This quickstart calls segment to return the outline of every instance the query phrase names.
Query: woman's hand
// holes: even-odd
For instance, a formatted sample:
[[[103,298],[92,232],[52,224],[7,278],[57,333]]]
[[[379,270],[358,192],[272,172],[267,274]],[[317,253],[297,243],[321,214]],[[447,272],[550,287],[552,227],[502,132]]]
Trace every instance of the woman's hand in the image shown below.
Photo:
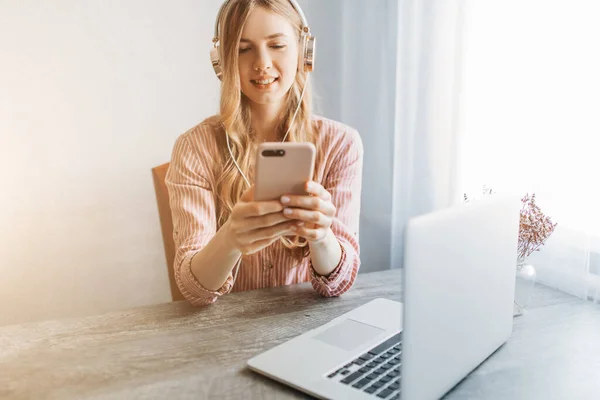
[[[317,242],[325,238],[330,229],[334,217],[336,213],[336,207],[331,203],[332,196],[323,186],[318,183],[313,181],[308,181],[305,187],[308,195],[286,195],[281,197],[280,204],[284,206],[283,215],[289,219],[304,222],[303,226],[298,226],[294,233],[299,236],[303,237],[310,242]]]
[[[282,214],[283,206],[279,200],[258,202],[253,201],[253,187],[252,187],[244,192],[240,199],[233,208],[231,215],[227,222],[227,236],[235,248],[245,255],[253,254],[267,247],[283,236],[296,234],[299,228],[297,220],[288,218]]]

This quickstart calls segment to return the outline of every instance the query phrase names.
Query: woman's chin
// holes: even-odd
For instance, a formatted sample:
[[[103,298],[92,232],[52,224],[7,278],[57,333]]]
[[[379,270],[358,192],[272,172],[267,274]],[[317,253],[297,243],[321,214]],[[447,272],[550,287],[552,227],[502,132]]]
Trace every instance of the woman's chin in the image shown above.
[[[281,104],[285,96],[278,94],[270,94],[272,93],[268,94],[257,95],[253,94],[251,96],[247,96],[252,102],[258,105],[268,106],[277,105]]]

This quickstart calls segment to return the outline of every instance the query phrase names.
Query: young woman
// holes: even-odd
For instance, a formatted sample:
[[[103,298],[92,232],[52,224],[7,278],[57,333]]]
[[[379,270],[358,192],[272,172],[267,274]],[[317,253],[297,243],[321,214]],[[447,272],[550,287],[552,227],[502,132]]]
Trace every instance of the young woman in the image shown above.
[[[166,179],[172,212],[176,253],[174,264],[176,282],[183,295],[194,305],[211,304],[225,293],[310,281],[316,292],[324,296],[339,296],[353,285],[360,265],[358,235],[363,157],[362,142],[356,130],[335,121],[312,115],[308,74],[304,54],[307,32],[299,6],[290,0],[228,0],[219,14],[217,35],[221,88],[220,113],[203,121],[177,139]],[[284,196],[277,201],[255,202],[247,182],[253,182],[255,149],[262,141],[312,142],[318,150],[313,180],[306,183],[307,196]]]

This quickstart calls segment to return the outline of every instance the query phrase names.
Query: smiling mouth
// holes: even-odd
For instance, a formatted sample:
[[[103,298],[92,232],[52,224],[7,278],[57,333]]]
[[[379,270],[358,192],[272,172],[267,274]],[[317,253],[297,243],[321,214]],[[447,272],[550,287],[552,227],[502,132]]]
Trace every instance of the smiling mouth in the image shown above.
[[[267,86],[277,81],[279,79],[277,78],[268,78],[266,79],[255,79],[251,80],[252,83],[259,86]]]

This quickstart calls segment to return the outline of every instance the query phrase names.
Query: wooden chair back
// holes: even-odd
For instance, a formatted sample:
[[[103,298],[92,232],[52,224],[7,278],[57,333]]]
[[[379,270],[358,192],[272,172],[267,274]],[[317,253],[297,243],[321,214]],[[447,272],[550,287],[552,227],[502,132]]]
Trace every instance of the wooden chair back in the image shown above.
[[[173,236],[173,227],[172,216],[169,201],[169,197],[165,179],[170,163],[166,163],[151,169],[153,178],[159,215],[167,265],[171,294],[173,301],[183,300],[184,298],[179,290],[175,281],[174,270],[175,246]]]

